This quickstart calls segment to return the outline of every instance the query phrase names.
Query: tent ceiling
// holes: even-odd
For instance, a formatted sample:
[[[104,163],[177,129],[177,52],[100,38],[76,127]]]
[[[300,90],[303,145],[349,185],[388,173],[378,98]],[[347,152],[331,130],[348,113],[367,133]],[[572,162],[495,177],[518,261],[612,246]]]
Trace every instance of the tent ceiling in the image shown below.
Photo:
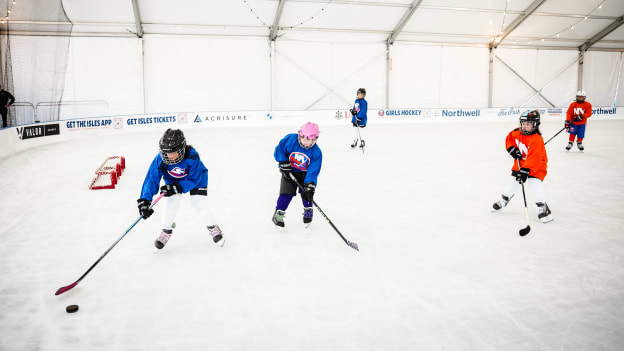
[[[276,16],[279,0],[137,0],[142,28],[145,34],[233,36],[268,37]],[[358,36],[359,41],[385,41],[413,4],[414,0],[285,0],[277,31],[277,40],[320,40],[331,41],[347,32]],[[423,0],[397,37],[397,41],[406,42],[445,43],[463,45],[489,45],[495,37],[532,4],[534,0]],[[575,48],[581,46],[599,32],[624,15],[624,0],[546,0],[501,42],[500,46],[557,47]],[[62,0],[66,15],[74,24],[73,35],[98,35],[123,36],[136,35],[137,29],[131,0]],[[15,34],[55,34],[48,15],[43,11],[34,11],[52,0],[17,0],[11,15],[11,31]],[[596,48],[624,49],[624,26],[620,26],[593,46]],[[0,11],[5,11],[12,0],[0,0]],[[0,24],[0,29],[6,30],[6,24]]]

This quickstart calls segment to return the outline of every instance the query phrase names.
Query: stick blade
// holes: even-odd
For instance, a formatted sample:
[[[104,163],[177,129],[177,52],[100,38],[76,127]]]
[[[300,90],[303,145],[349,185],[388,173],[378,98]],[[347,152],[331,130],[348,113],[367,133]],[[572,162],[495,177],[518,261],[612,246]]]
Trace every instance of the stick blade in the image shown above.
[[[359,247],[358,247],[357,243],[349,242],[347,242],[347,245],[357,251],[359,251]]]
[[[59,288],[56,292],[55,295],[59,295],[69,290],[70,290],[75,287],[78,283],[79,282],[75,282],[67,286]]]
[[[519,233],[520,236],[527,236],[525,235],[529,234],[531,227],[530,229],[530,225],[527,225],[527,227],[520,230]]]

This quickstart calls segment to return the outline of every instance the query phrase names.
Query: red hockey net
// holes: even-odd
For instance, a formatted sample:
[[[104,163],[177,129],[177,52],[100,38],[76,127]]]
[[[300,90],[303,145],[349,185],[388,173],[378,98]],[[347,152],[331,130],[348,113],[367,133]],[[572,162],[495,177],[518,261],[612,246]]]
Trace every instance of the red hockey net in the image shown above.
[[[125,158],[122,156],[111,156],[106,159],[95,172],[96,176],[89,185],[89,189],[95,190],[100,189],[114,189],[117,183],[119,178],[122,174],[125,167]]]

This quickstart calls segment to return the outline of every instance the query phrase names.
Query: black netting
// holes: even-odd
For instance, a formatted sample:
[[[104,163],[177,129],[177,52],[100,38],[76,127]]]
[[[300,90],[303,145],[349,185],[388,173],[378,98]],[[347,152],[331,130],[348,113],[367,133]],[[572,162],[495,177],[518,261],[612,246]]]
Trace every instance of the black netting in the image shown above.
[[[60,0],[10,0],[0,3],[0,51],[1,62],[0,83],[3,89],[15,95],[16,103],[10,107],[8,119],[9,125],[23,124],[38,121],[58,120],[65,82],[72,26]]]

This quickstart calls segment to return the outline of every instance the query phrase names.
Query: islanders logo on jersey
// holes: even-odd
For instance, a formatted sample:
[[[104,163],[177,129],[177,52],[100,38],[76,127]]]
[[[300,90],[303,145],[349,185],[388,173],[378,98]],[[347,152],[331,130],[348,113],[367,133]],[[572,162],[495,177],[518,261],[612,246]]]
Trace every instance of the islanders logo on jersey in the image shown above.
[[[188,175],[186,168],[175,167],[173,168],[168,170],[168,174],[175,178],[182,178]]]
[[[517,147],[523,156],[522,160],[526,160],[526,159],[528,155],[528,147],[523,143],[517,139],[515,140]]]
[[[298,152],[292,152],[289,157],[289,160],[292,166],[296,169],[302,171],[307,171],[308,168],[310,164],[310,159],[306,154]]]

